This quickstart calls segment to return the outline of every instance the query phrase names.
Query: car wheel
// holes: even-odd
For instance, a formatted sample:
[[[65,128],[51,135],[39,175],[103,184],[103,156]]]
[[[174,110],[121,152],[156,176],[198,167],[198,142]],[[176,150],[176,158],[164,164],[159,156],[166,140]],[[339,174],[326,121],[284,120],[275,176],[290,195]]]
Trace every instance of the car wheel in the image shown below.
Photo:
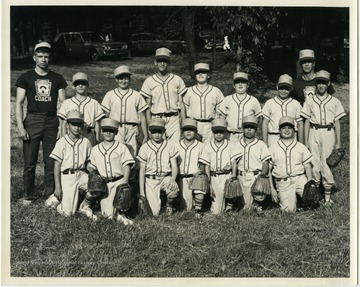
[[[100,55],[99,54],[96,50],[94,50],[90,52],[90,57],[92,61],[98,61],[100,59]]]

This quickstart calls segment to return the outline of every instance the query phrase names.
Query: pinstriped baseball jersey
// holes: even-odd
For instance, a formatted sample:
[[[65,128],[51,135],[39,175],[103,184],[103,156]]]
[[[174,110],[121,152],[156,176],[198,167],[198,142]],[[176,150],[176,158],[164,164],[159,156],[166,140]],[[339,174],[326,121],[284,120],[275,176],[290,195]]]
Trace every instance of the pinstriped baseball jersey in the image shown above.
[[[260,104],[256,98],[247,94],[243,97],[235,93],[224,98],[224,99],[220,105],[219,112],[225,116],[228,123],[228,131],[233,132],[242,132],[242,121],[243,117],[247,116],[252,115],[256,117],[261,117],[261,108]]]
[[[178,76],[171,73],[167,77],[164,81],[156,74],[147,78],[144,82],[141,89],[140,94],[147,98],[150,98],[152,102],[151,111],[154,114],[168,112],[178,112],[179,108],[179,97],[185,93],[187,89],[183,80]]]
[[[231,170],[231,161],[234,160],[236,161],[242,156],[240,144],[237,142],[231,142],[224,138],[224,142],[219,146],[216,145],[214,140],[212,140],[205,146],[205,150],[207,158],[202,158],[202,162],[210,166],[210,170],[215,172],[220,171],[227,170]]]
[[[304,164],[311,162],[313,156],[310,152],[306,147],[306,146],[295,140],[294,139],[288,147],[281,139],[269,147],[269,149],[271,156],[271,163],[273,167],[272,175],[277,178],[285,178],[290,176],[294,176],[304,174],[305,170],[304,168]]]
[[[124,122],[139,123],[140,121],[138,113],[144,111],[149,107],[144,99],[139,93],[130,88],[123,94],[119,88],[115,89],[107,92],[102,101],[101,106],[104,111],[109,112],[109,117],[114,119],[120,122]]]
[[[178,153],[174,145],[170,143],[166,140],[159,144],[155,143],[153,140],[149,140],[149,141],[142,145],[139,151],[137,158],[139,161],[145,163],[146,165],[145,173],[152,175],[157,174],[162,175],[171,172],[170,160],[177,157]]]
[[[223,101],[224,97],[221,91],[216,87],[209,85],[205,91],[201,92],[196,85],[194,85],[188,89],[183,99],[183,101],[187,110],[187,116],[192,118],[199,119],[209,119],[217,117],[218,109],[221,102]]]
[[[208,155],[204,152],[204,144],[196,140],[189,146],[186,145],[182,139],[176,146],[178,152],[178,156],[179,174],[193,174],[199,171],[199,163],[209,162]]]
[[[321,97],[317,95],[308,98],[305,102],[301,112],[301,116],[305,117],[315,124],[326,125],[333,123],[341,118],[346,115],[343,107],[340,101],[336,98],[328,94],[329,95]]]
[[[264,105],[262,111],[262,116],[269,120],[268,132],[274,133],[279,132],[279,121],[281,117],[285,116],[289,116],[294,118],[296,122],[303,120],[300,115],[302,107],[298,101],[291,98],[285,99],[287,100],[283,100],[278,96],[273,98],[268,100]],[[297,124],[294,129],[297,130]]]
[[[60,109],[57,114],[60,119],[66,120],[66,114],[71,110],[77,110],[81,112],[84,116],[84,122],[89,126],[93,127],[95,126],[95,122],[101,119],[101,118],[105,116],[104,112],[103,112],[99,103],[95,100],[89,97],[86,97],[86,99],[80,102],[75,96],[73,97],[65,100],[61,106]]]
[[[68,134],[63,137],[59,139],[56,143],[54,148],[50,155],[50,157],[57,161],[61,163],[61,171],[68,169],[85,169],[85,164],[89,157],[92,146],[90,142],[87,138],[81,137],[75,142],[70,138]]]
[[[103,143],[101,143],[93,147],[91,151],[90,158],[89,166],[93,168],[97,169],[100,175],[105,178],[114,178],[120,176],[124,174],[124,167],[127,165],[131,165],[135,163],[135,161],[127,147],[123,144],[119,142],[115,141],[110,148],[106,149]]]
[[[270,153],[268,148],[264,142],[260,140],[255,138],[252,142],[247,144],[243,137],[240,141],[240,145],[242,149],[241,152],[243,155],[238,164],[238,170],[243,172],[256,171],[261,171],[263,162],[270,159],[271,157]]]

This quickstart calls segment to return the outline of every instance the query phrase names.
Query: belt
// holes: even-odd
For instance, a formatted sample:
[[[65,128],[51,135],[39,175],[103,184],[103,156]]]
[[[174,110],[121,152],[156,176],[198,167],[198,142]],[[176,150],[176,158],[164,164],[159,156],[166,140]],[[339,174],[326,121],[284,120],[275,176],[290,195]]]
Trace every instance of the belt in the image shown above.
[[[332,123],[327,125],[323,125],[315,124],[310,122],[310,127],[316,129],[316,130],[319,129],[327,129],[329,131],[334,128],[334,124]]]
[[[77,171],[83,171],[87,173],[89,172],[85,169],[64,169],[66,170],[62,171],[62,174],[66,175],[71,174],[73,174]]]
[[[179,174],[178,176],[181,178],[189,178],[194,176],[194,174]]]
[[[153,114],[154,116],[161,117],[168,117],[177,116],[178,114],[178,112],[164,112],[166,113],[161,113]]]
[[[280,133],[278,132],[268,132],[269,135],[280,135]]]
[[[120,175],[120,176],[112,178],[105,178],[104,180],[106,183],[113,182],[117,181],[123,178],[123,175]]]
[[[27,112],[30,114],[42,116],[55,116],[56,114],[56,112],[42,113],[30,111]]]
[[[251,174],[256,175],[260,173],[260,171],[248,171],[250,172],[244,171],[239,171],[239,175],[243,176],[245,173],[253,173]]]
[[[161,177],[165,177],[171,175],[171,173],[162,174],[160,173],[156,173],[158,174],[154,174],[150,175],[151,174],[146,174],[145,177],[151,179],[155,179]]]
[[[296,175],[284,178],[275,178],[275,181],[278,182],[282,181],[286,181],[292,177],[295,177],[303,175],[304,174],[300,174]]]
[[[229,170],[227,171],[220,171],[214,172],[216,171],[211,171],[210,174],[212,176],[222,175],[226,174],[230,174],[232,172]]]
[[[119,127],[123,127],[121,126],[126,125],[137,126],[138,124],[139,123],[129,122],[120,122],[119,125]]]
[[[207,119],[200,119],[194,118],[196,121],[201,122],[212,122],[213,118]]]

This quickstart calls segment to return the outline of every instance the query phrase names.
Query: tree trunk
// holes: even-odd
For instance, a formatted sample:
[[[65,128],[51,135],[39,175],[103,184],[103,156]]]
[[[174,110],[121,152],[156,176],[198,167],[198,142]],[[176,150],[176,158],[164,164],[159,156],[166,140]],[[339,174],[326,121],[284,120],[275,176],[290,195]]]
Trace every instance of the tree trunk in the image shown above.
[[[181,11],[181,16],[184,28],[185,38],[187,49],[188,57],[188,62],[190,74],[192,79],[194,79],[195,75],[193,69],[194,66],[197,61],[197,55],[196,48],[195,44],[194,21],[195,12],[194,7],[183,7]]]

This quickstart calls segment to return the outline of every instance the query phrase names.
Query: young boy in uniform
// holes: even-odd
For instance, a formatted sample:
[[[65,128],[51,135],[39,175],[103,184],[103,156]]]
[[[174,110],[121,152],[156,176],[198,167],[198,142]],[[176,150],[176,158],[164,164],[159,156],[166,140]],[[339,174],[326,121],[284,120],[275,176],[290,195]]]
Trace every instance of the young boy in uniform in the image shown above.
[[[295,118],[296,123],[295,130],[298,136],[298,140],[302,143],[304,143],[303,136],[304,135],[303,128],[303,120],[300,115],[302,107],[298,101],[293,99],[289,97],[292,88],[293,79],[289,75],[285,74],[279,77],[277,85],[278,96],[268,100],[264,105],[262,111],[263,120],[262,123],[262,140],[266,143],[268,147],[279,140],[280,136],[278,128],[279,123],[279,119],[284,116],[289,116]]]
[[[186,118],[184,105],[183,102],[183,95],[186,93],[187,89],[184,82],[180,77],[169,72],[168,68],[170,64],[170,59],[171,51],[168,49],[163,47],[156,50],[154,63],[157,69],[157,73],[147,78],[144,82],[141,89],[140,94],[144,96],[149,107],[147,114],[148,122],[151,117],[155,117],[162,118],[165,122],[166,133],[165,131],[166,138],[176,143],[179,142],[181,133],[180,128],[180,118],[183,120]],[[179,110],[180,112],[180,117],[179,116]]]
[[[224,97],[222,93],[218,88],[211,85],[208,82],[210,78],[210,69],[209,64],[205,63],[197,63],[194,67],[194,71],[196,78],[197,84],[189,88],[186,93],[183,99],[186,110],[187,116],[194,119],[198,122],[198,133],[202,138],[202,143],[211,139],[213,135],[211,129],[211,121],[214,119],[219,117],[218,112],[219,105],[223,101]]]
[[[114,70],[114,76],[118,86],[116,89],[107,92],[102,101],[101,106],[105,112],[106,116],[116,120],[119,122],[119,126],[116,140],[127,145],[134,157],[136,157],[138,150],[138,145],[137,139],[139,136],[139,124],[143,135],[143,142],[139,144],[146,142],[148,137],[147,130],[147,125],[145,113],[148,107],[143,97],[136,91],[130,88],[131,73],[129,67],[125,65],[121,65]]]
[[[325,161],[334,148],[341,148],[341,130],[340,119],[346,115],[343,107],[340,101],[326,92],[330,84],[330,74],[326,71],[322,70],[317,72],[315,77],[316,87],[316,94],[313,96],[308,98],[303,107],[301,114],[305,119],[305,144],[310,150],[314,157],[313,179],[319,186],[321,178],[325,191],[325,204],[330,206],[334,203],[331,198],[331,190],[334,183],[334,178],[330,168]]]
[[[126,225],[133,224],[132,220],[128,219],[124,214],[115,213],[113,206],[113,202],[117,187],[122,184],[128,183],[131,167],[135,162],[128,148],[123,144],[115,140],[115,137],[118,131],[118,122],[115,120],[110,118],[106,118],[101,121],[101,133],[104,141],[92,148],[88,168],[90,172],[93,170],[97,170],[101,177],[103,177],[107,185],[107,194],[101,198],[100,203],[101,211],[103,216],[110,219],[116,219]]]
[[[269,161],[271,157],[268,148],[264,142],[256,138],[256,134],[258,123],[258,119],[253,116],[247,116],[243,118],[242,127],[244,135],[240,142],[242,156],[238,164],[239,181],[242,188],[244,200],[244,209],[249,210],[253,207],[256,211],[261,212],[262,210],[262,206],[259,199],[265,200],[259,197],[253,198],[253,194],[251,192],[251,188],[255,180],[259,176],[267,176],[269,171]]]
[[[204,144],[196,139],[195,138],[197,131],[197,120],[187,118],[182,123],[182,128],[183,138],[176,146],[179,155],[177,159],[179,168],[179,185],[182,203],[182,204],[188,212],[193,208],[193,200],[195,200],[195,212],[197,217],[201,217],[201,211],[206,191],[202,190],[194,190],[190,189],[191,183],[195,174],[201,172],[205,172],[205,167],[204,163],[208,161],[204,152]]]
[[[214,135],[214,139],[210,140],[209,143],[205,147],[204,163],[206,164],[205,169],[211,184],[211,195],[213,199],[211,207],[211,212],[214,214],[219,214],[223,212],[225,208],[225,184],[226,180],[232,177],[236,177],[237,166],[237,162],[241,157],[242,155],[240,151],[241,149],[238,142],[231,142],[226,139],[227,123],[225,119],[214,119],[212,122],[212,131]],[[229,210],[233,208],[233,202],[226,202],[226,209]]]
[[[304,186],[306,183],[312,179],[312,166],[311,164],[312,156],[306,146],[299,142],[294,138],[295,130],[295,120],[291,117],[287,116],[280,118],[279,123],[280,139],[269,148],[271,156],[270,167],[270,183],[272,190],[273,199],[276,203],[279,199],[281,210],[288,212],[296,212],[297,199],[297,195],[302,197]],[[272,177],[275,179],[277,194],[277,199],[276,197]]]
[[[230,141],[238,141],[242,138],[243,134],[242,125],[242,121],[243,117],[247,116],[252,115],[258,118],[261,116],[261,109],[260,104],[256,98],[247,94],[247,90],[249,86],[249,74],[242,72],[237,72],[233,74],[233,86],[236,93],[235,93],[224,98],[224,99],[220,105],[219,111],[225,118],[228,123],[228,129],[230,136]]]
[[[55,185],[55,192],[49,197],[45,203],[46,206],[56,208],[59,213],[66,216],[71,216],[76,212],[79,202],[79,189],[87,190],[88,176],[86,168],[86,164],[89,158],[91,149],[91,142],[80,134],[84,124],[83,115],[77,110],[72,110],[66,113],[66,118],[68,133],[57,141],[54,149],[50,155],[55,161],[54,165]],[[96,215],[93,215],[92,211],[90,208],[86,215],[95,220],[97,219]]]
[[[87,96],[87,91],[89,84],[88,77],[85,73],[79,72],[74,74],[72,79],[73,87],[76,94],[71,98],[65,100],[57,114],[62,121],[61,126],[62,134],[66,134],[66,115],[68,111],[76,109],[80,111],[84,116],[84,127],[82,131],[82,135],[90,140],[90,141],[93,146],[97,144],[100,140],[100,135],[99,120],[105,116],[98,101]]]
[[[140,161],[139,183],[140,196],[147,199],[150,207],[154,216],[158,216],[160,214],[161,204],[160,194],[161,190],[165,191],[167,198],[167,206],[166,211],[169,216],[174,212],[174,202],[178,195],[179,189],[176,180],[178,173],[178,168],[176,160],[178,154],[174,145],[171,144],[168,140],[164,140],[163,136],[165,132],[165,121],[161,118],[152,118],[149,123],[150,140],[141,146],[137,159]]]

